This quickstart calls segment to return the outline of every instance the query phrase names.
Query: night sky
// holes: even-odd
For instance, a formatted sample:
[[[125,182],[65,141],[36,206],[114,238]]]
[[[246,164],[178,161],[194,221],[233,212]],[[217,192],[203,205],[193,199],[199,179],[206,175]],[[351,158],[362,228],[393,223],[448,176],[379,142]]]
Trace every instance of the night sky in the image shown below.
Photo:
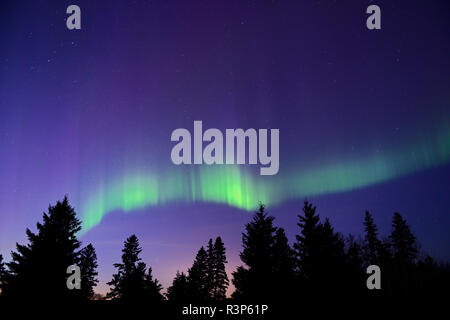
[[[388,234],[394,210],[404,215],[424,250],[439,259],[450,260],[450,1],[234,1],[171,1],[3,0],[0,4],[0,251],[8,262],[16,242],[26,242],[25,227],[34,228],[48,206],[67,195],[83,223],[82,243],[92,242],[98,252],[100,280],[98,291],[104,293],[114,270],[112,264],[120,260],[123,240],[134,232],[142,242],[144,261],[152,267],[154,274],[167,289],[177,270],[186,271],[199,247],[213,237],[222,236],[228,251],[227,271],[232,272],[239,263],[242,230],[260,201],[266,203],[269,213],[276,217],[275,224],[285,228],[292,242],[297,231],[296,222],[305,198],[311,199],[322,217],[328,216],[337,231],[360,235],[364,211],[371,210],[383,236]],[[280,129],[280,170],[276,176],[260,176],[259,165],[176,166],[170,161],[172,130],[183,127],[193,132],[193,120],[202,120],[204,128]],[[366,7],[372,3],[381,6],[382,30],[366,29]],[[82,29],[69,31],[66,27],[66,8],[73,3],[81,7]]]

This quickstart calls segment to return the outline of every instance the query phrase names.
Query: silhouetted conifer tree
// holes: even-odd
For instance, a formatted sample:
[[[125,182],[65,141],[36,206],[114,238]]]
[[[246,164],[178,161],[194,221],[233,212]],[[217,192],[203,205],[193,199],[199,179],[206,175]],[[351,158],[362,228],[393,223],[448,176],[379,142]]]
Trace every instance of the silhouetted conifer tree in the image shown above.
[[[164,297],[161,292],[162,288],[161,284],[159,282],[156,278],[154,279],[153,280],[152,269],[150,266],[147,273],[145,277],[145,281],[144,298],[148,300],[149,301],[161,301],[165,298]]]
[[[261,204],[258,212],[255,213],[252,222],[246,224],[246,233],[242,234],[243,246],[243,250],[240,254],[240,257],[247,267],[240,266],[233,274],[233,283],[236,289],[232,297],[239,298],[250,299],[267,298],[274,294],[271,275],[273,270],[273,256],[272,247],[274,243],[274,233],[276,229],[273,225],[274,218],[266,215],[264,205]]]
[[[202,247],[199,250],[192,266],[188,271],[188,277],[187,275],[188,283],[188,289],[189,295],[192,300],[200,301],[204,301],[209,299],[209,295],[207,283],[208,283],[208,270],[207,253],[202,245]]]
[[[216,264],[214,252],[214,247],[213,240],[209,239],[207,246],[206,253],[207,251],[206,264],[207,268],[206,269],[206,276],[205,289],[208,293],[208,297],[212,299],[215,283],[215,274]]]
[[[405,220],[402,218],[400,214],[396,212],[393,217],[392,224],[392,232],[390,236],[390,243],[392,255],[392,260],[390,272],[390,280],[392,284],[392,290],[395,295],[409,295],[414,293],[414,285],[416,261],[418,250],[416,240]]]
[[[274,261],[272,278],[274,287],[273,288],[274,292],[277,292],[277,298],[282,299],[291,298],[292,293],[295,288],[295,254],[293,250],[289,245],[286,235],[283,228],[278,228],[275,234],[274,243],[272,248],[273,260]]]
[[[363,268],[363,258],[362,247],[360,242],[356,241],[352,235],[349,235],[346,240],[347,244],[346,255],[346,271],[344,275],[346,280],[345,280],[347,284],[346,287],[355,294],[358,294],[363,291],[367,290],[365,284],[366,278],[367,278]]]
[[[37,233],[33,233],[28,228],[26,232],[29,242],[27,245],[16,244],[17,252],[12,252],[12,260],[8,265],[11,274],[8,280],[8,284],[5,289],[5,294],[12,296],[27,296],[45,299],[60,299],[74,296],[76,290],[68,290],[66,284],[66,279],[68,276],[66,272],[68,266],[78,263],[78,254],[77,250],[81,243],[77,240],[76,235],[81,229],[81,223],[77,218],[74,210],[69,204],[66,196],[63,201],[57,202],[55,206],[49,206],[48,213],[43,213],[43,223],[37,223]]]
[[[125,240],[122,258],[122,263],[117,263],[113,266],[118,269],[117,273],[113,275],[113,279],[106,284],[112,286],[111,290],[108,294],[107,297],[115,299],[120,299],[130,301],[142,300],[147,298],[147,302],[152,298],[154,302],[162,299],[160,293],[161,287],[157,281],[152,279],[150,267],[148,273],[146,273],[146,265],[139,256],[142,250],[139,244],[138,239],[134,234]]]
[[[411,264],[414,263],[417,256],[418,251],[416,242],[416,238],[411,232],[409,227],[406,222],[401,216],[400,214],[396,212],[393,217],[392,226],[393,230],[390,236],[391,245],[393,257],[394,259],[403,263]]]
[[[320,245],[321,240],[320,237],[321,229],[320,218],[318,214],[316,214],[316,207],[313,207],[311,203],[305,200],[303,210],[304,216],[298,215],[300,221],[297,225],[301,228],[300,235],[296,235],[296,243],[294,243],[294,248],[297,258],[297,268],[300,275],[300,279],[303,283],[313,281],[316,277],[317,272],[316,267],[319,263]]]
[[[316,208],[306,201],[303,208],[304,216],[299,216],[300,221],[298,225],[302,231],[296,237],[297,242],[293,245],[296,252],[299,274],[300,286],[304,289],[303,293],[330,294],[342,291],[345,286],[345,273],[346,267],[345,242],[341,234],[335,232],[327,218],[322,225],[319,217],[316,213]]]
[[[225,246],[221,238],[217,237],[215,241],[213,250],[214,264],[214,275],[213,279],[214,279],[212,290],[212,298],[216,300],[221,300],[226,298],[226,293],[229,283],[228,276],[225,269],[225,266],[227,262],[226,257],[226,251]]]
[[[369,211],[365,211],[364,228],[365,232],[363,248],[364,248],[364,261],[366,266],[374,264],[377,265],[379,264],[380,256],[379,258],[381,247],[381,243],[378,237],[378,230],[376,225]]]
[[[177,271],[176,275],[172,283],[172,285],[168,288],[167,293],[167,299],[170,301],[180,302],[184,302],[188,300],[189,298],[188,289],[187,276],[182,272]]]
[[[394,267],[392,255],[391,250],[391,245],[389,237],[386,237],[380,240],[380,244],[378,252],[378,266],[381,268],[382,272],[381,282],[382,290],[381,294],[388,296],[388,295],[392,295],[394,283],[392,281],[394,277],[393,273]]]
[[[94,294],[94,288],[98,282],[97,275],[98,275],[97,270],[98,265],[97,260],[96,252],[91,243],[80,251],[80,260],[79,264],[81,275],[81,286],[80,293],[83,298],[90,299]]]
[[[315,268],[318,273],[316,273],[317,278],[315,278],[316,283],[315,288],[321,290],[327,290],[324,292],[331,294],[337,294],[348,289],[347,279],[344,277],[347,269],[345,251],[345,245],[344,240],[341,234],[335,232],[328,218],[326,218],[324,223],[320,226],[320,236],[318,259],[317,264]]]
[[[8,275],[5,264],[3,261],[3,257],[0,253],[0,294],[1,294],[6,283],[7,275]]]
[[[378,229],[370,212],[366,210],[364,220],[364,229],[363,252],[362,258],[363,258],[363,268],[364,272],[369,265],[377,265],[381,268],[383,276],[381,277],[383,292],[378,292],[374,291],[370,294],[382,294],[390,292],[392,288],[392,258],[389,239],[380,240],[378,237]]]

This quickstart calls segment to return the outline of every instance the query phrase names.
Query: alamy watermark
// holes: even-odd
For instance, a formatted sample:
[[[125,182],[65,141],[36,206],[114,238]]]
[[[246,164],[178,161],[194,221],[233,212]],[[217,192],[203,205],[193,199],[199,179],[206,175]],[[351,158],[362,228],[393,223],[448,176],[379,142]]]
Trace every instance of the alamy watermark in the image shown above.
[[[193,140],[189,130],[182,128],[174,130],[171,135],[171,141],[178,142],[172,149],[171,156],[172,162],[177,165],[184,164],[205,164],[209,165],[214,164],[246,164],[246,159],[248,155],[248,164],[261,164],[260,175],[274,175],[278,173],[279,169],[279,129],[270,129],[270,154],[269,156],[268,140],[269,138],[268,129],[259,129],[258,131],[252,128],[246,130],[240,129],[226,129],[225,136],[225,147],[224,144],[224,135],[219,129],[211,128],[203,132],[202,121],[194,121],[194,129]],[[209,143],[203,148],[203,142]],[[193,145],[193,160],[192,157],[192,143]],[[248,152],[245,150],[248,144]],[[224,149],[226,153],[224,158]]]
[[[71,275],[67,278],[66,285],[69,290],[77,289],[81,289],[81,274],[80,267],[76,265],[71,265],[67,267],[66,272],[66,273]]]

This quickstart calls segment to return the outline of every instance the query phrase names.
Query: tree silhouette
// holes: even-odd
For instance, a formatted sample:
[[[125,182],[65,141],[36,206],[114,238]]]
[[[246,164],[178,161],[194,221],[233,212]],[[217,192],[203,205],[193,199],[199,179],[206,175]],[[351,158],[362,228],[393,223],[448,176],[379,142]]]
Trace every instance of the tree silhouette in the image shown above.
[[[378,237],[378,230],[376,225],[369,211],[365,211],[364,228],[365,232],[363,248],[364,248],[364,260],[366,265],[379,264],[380,256],[379,258],[381,247],[381,243]]]
[[[416,242],[416,238],[412,233],[406,222],[397,211],[396,213],[395,211],[392,222],[392,232],[390,236],[390,240],[392,256],[392,267],[391,281],[394,294],[408,295],[414,292],[413,284],[415,276],[415,265],[418,251]]]
[[[265,214],[265,206],[260,204],[259,210],[255,214],[252,221],[245,226],[247,232],[242,234],[243,250],[240,254],[240,257],[247,267],[240,266],[233,274],[233,283],[236,289],[232,297],[245,299],[252,298],[256,299],[269,296],[273,294],[272,287],[273,256],[272,251],[272,247],[274,243],[274,233],[276,229],[273,225],[274,218]]]
[[[225,264],[227,263],[226,256],[226,251],[225,246],[221,238],[222,237],[217,237],[214,244],[213,253],[214,268],[213,271],[214,275],[213,278],[214,280],[212,288],[212,298],[215,300],[220,300],[225,299],[226,295],[226,291],[228,287],[229,283],[228,276],[225,269]]]
[[[188,287],[187,276],[182,272],[177,271],[176,275],[173,281],[171,286],[167,289],[167,295],[168,300],[178,302],[183,302],[187,301],[189,297],[188,292]]]
[[[300,235],[296,235],[296,243],[294,244],[294,248],[297,258],[297,268],[299,271],[300,279],[304,284],[312,281],[317,277],[316,274],[317,273],[316,266],[320,264],[319,258],[320,246],[320,218],[318,214],[316,214],[316,207],[314,207],[307,201],[305,200],[303,210],[304,216],[298,215],[300,221],[297,225],[301,228]]]
[[[145,281],[144,298],[148,300],[149,301],[161,301],[165,298],[164,297],[161,293],[162,287],[158,280],[153,278],[152,272],[152,268],[150,266],[147,273],[145,277]]]
[[[398,212],[395,212],[393,217],[392,226],[393,230],[390,236],[393,258],[403,263],[410,264],[414,263],[417,256],[418,248],[417,250],[416,238],[411,232],[409,227],[406,222],[401,216]]]
[[[226,249],[220,237],[217,237],[214,243],[212,239],[209,239],[206,251],[202,245],[197,254],[192,267],[188,271],[188,275],[186,279],[189,296],[195,300],[199,300],[203,301],[208,300],[221,300],[226,298],[226,292],[229,282],[225,269],[226,259]],[[174,286],[176,281],[182,283],[183,277],[177,272],[177,276],[174,280]]]
[[[366,290],[365,283],[366,274],[363,268],[363,260],[362,245],[357,241],[356,241],[352,235],[349,235],[346,240],[347,245],[346,252],[346,269],[345,276],[347,284],[347,291],[352,290],[354,294],[358,294],[365,290]]]
[[[202,245],[196,256],[192,267],[188,270],[188,274],[187,278],[188,282],[188,289],[189,295],[193,301],[204,301],[209,299],[208,276],[208,270],[207,253]]]
[[[244,264],[234,272],[232,281],[235,287],[234,298],[261,301],[296,299],[300,297],[312,297],[316,294],[351,297],[368,294],[378,294],[365,288],[366,273],[365,269],[368,264],[378,264],[382,270],[382,295],[389,297],[402,297],[408,295],[445,295],[450,285],[450,266],[436,261],[419,251],[416,238],[407,223],[398,212],[393,214],[392,231],[388,238],[380,239],[376,225],[369,211],[364,212],[364,237],[357,240],[351,235],[345,238],[333,228],[327,217],[322,223],[314,205],[305,200],[302,215],[298,215],[300,231],[292,250],[284,229],[274,226],[274,218],[265,213],[265,207],[261,204],[242,234],[243,248],[239,255]],[[35,297],[48,299],[77,298],[92,299],[95,295],[93,289],[97,283],[97,259],[94,247],[90,244],[82,249],[76,235],[81,229],[81,224],[66,198],[49,207],[35,233],[27,229],[28,245],[17,244],[17,251],[11,253],[13,259],[5,265],[0,254],[0,288],[2,295],[12,297]],[[221,238],[208,240],[207,250],[202,246],[197,253],[192,266],[187,274],[178,271],[166,295],[169,300],[177,302],[217,300],[225,299],[229,282],[225,267],[227,262],[225,246]],[[113,264],[117,271],[109,283],[111,290],[106,297],[125,301],[156,302],[163,300],[162,288],[158,280],[153,278],[152,269],[145,264],[139,256],[142,250],[137,237],[133,235],[125,240],[122,252],[122,263]],[[81,267],[81,290],[68,290],[66,286],[67,267],[74,264]]]
[[[208,293],[208,298],[212,298],[215,284],[215,271],[216,265],[213,240],[209,239],[206,250],[207,255],[206,258],[206,276],[205,289]]]
[[[16,244],[17,252],[12,252],[12,261],[8,263],[8,267],[11,273],[4,293],[11,296],[32,296],[42,298],[54,298],[60,299],[74,296],[76,290],[68,290],[66,284],[66,271],[68,266],[78,263],[78,254],[77,250],[80,246],[80,242],[77,240],[76,235],[81,229],[81,223],[77,218],[74,210],[69,204],[67,197],[65,197],[62,202],[58,201],[55,206],[49,206],[48,213],[43,213],[43,223],[37,223],[37,233],[33,233],[27,228],[26,233],[30,244],[24,245]]]
[[[80,260],[79,264],[81,275],[81,286],[80,293],[83,298],[89,299],[93,297],[94,293],[94,288],[98,282],[97,275],[98,277],[97,268],[98,266],[96,252],[92,244],[89,244],[80,251]]]
[[[131,301],[142,300],[146,298],[154,302],[162,299],[162,295],[160,294],[161,288],[157,280],[153,280],[151,272],[151,267],[146,274],[146,265],[139,256],[142,250],[139,244],[138,238],[134,234],[124,241],[124,247],[122,257],[122,263],[117,263],[113,266],[118,269],[117,273],[113,275],[113,279],[109,282],[107,284],[113,287],[107,295],[108,298],[119,299],[126,301]]]
[[[3,257],[0,253],[0,294],[1,294],[6,283],[7,276],[8,274],[6,269],[5,264],[3,261]]]
[[[338,294],[349,287],[347,282],[353,282],[347,278],[351,276],[346,271],[349,263],[349,259],[345,250],[345,242],[342,235],[335,232],[328,218],[321,224],[319,214],[316,214],[316,207],[313,207],[308,201],[304,201],[303,216],[299,215],[299,221],[300,233],[296,237],[296,242],[294,246],[297,258],[297,268],[300,282],[299,286],[303,288],[303,294],[315,294],[326,295]]]
[[[285,232],[283,228],[278,228],[276,231],[272,251],[274,266],[272,278],[274,286],[273,290],[277,293],[279,299],[290,298],[295,285],[295,275],[294,271],[295,267],[295,254],[293,250],[289,245]]]
[[[326,289],[326,294],[337,294],[342,291],[347,289],[347,280],[342,276],[346,274],[346,267],[345,245],[344,240],[341,234],[335,232],[328,218],[326,218],[324,223],[320,226],[320,237],[318,259],[318,265],[315,266],[316,271],[319,271],[314,275],[319,277],[315,279],[319,285],[314,286],[317,289],[322,290]]]

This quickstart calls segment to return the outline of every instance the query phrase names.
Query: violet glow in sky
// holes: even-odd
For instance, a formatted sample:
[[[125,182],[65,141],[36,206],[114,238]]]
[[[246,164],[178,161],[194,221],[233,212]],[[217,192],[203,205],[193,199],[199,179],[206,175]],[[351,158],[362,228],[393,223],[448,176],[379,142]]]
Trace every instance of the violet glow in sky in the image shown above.
[[[229,252],[229,272],[239,262],[240,234],[258,200],[266,202],[270,212],[293,239],[296,217],[305,196],[312,198],[322,216],[329,216],[339,232],[360,234],[364,209],[372,210],[382,232],[388,233],[391,214],[397,210],[407,218],[425,250],[441,258],[450,259],[448,227],[449,223],[450,117],[449,4],[445,1],[432,1],[415,4],[404,1],[378,1],[382,11],[382,30],[370,31],[365,28],[365,9],[371,1],[213,1],[110,1],[80,1],[2,1],[0,24],[0,252],[9,260],[8,252],[25,239],[25,228],[34,226],[47,206],[67,194],[86,227],[81,240],[93,243],[98,252],[103,286],[112,274],[112,264],[120,258],[121,245],[125,237],[135,232],[142,241],[146,260],[166,287],[177,269],[185,270],[192,261],[195,251],[211,237],[222,235]],[[193,120],[201,120],[207,128],[280,128],[280,172],[274,177],[261,177],[252,166],[209,167],[177,167],[172,164],[170,134],[176,128],[192,128]],[[75,2],[82,9],[82,31],[70,31],[65,28],[65,9]]]

